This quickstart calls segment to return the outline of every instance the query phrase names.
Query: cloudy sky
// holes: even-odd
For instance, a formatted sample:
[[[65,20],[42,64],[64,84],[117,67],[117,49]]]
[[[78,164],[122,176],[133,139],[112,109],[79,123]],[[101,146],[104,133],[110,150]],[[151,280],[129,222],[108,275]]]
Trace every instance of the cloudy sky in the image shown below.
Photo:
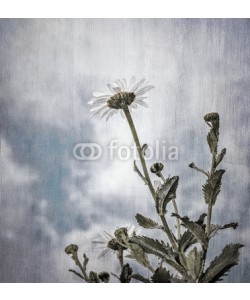
[[[142,143],[146,142],[154,148],[158,141],[161,150],[165,147],[167,154],[164,158],[166,175],[180,175],[180,182],[177,197],[181,215],[189,215],[195,219],[206,209],[200,188],[206,178],[187,167],[193,161],[205,169],[209,168],[211,158],[206,143],[207,126],[202,119],[207,112],[217,111],[221,115],[220,146],[228,148],[222,167],[227,170],[223,180],[223,187],[213,215],[213,221],[220,224],[239,220],[239,228],[235,231],[227,231],[213,240],[210,256],[214,257],[227,242],[240,242],[247,246],[241,250],[241,264],[234,269],[226,280],[232,282],[250,282],[249,171],[249,141],[250,49],[249,20],[240,19],[230,20],[121,19],[49,20],[1,20],[0,21],[0,69],[1,192],[0,227],[0,282],[79,282],[77,278],[66,270],[74,266],[64,252],[65,245],[75,242],[90,258],[90,266],[97,270],[118,271],[111,253],[103,259],[98,259],[99,250],[94,249],[91,243],[104,230],[111,231],[120,226],[136,224],[134,215],[138,212],[155,217],[154,206],[148,191],[133,170],[133,155],[126,160],[119,159],[116,151],[114,159],[110,161],[108,146],[112,140],[116,140],[118,148],[125,145],[131,149],[133,142],[125,120],[117,115],[106,122],[102,119],[90,117],[87,104],[93,92],[101,90],[102,86],[118,78],[129,78],[134,75],[138,78],[146,77],[156,88],[149,94],[149,108],[140,108],[132,113]],[[99,143],[103,150],[101,158],[95,161],[80,161],[74,158],[73,149],[76,143]],[[170,160],[168,155],[170,146],[178,147],[178,160]]]

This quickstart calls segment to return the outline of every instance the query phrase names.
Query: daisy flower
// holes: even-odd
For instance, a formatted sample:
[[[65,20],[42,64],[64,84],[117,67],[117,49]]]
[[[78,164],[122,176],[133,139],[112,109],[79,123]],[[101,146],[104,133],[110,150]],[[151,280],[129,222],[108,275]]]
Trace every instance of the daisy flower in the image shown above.
[[[100,115],[102,117],[106,117],[106,121],[120,110],[123,117],[123,109],[126,105],[127,107],[136,109],[140,105],[146,107],[148,107],[147,103],[144,100],[146,99],[145,94],[149,91],[155,87],[147,82],[145,78],[143,78],[137,82],[135,77],[132,77],[129,82],[124,79],[118,79],[111,84],[107,84],[107,86],[103,92],[97,92],[93,93],[94,98],[89,101],[88,104],[92,113],[92,116],[96,115]]]
[[[107,254],[111,252],[115,252],[122,249],[123,250],[124,250],[128,249],[122,246],[121,246],[114,234],[103,231],[105,232],[100,233],[100,239],[93,240],[92,243],[95,244],[96,247],[94,248],[102,250],[98,257],[99,258],[103,257]],[[128,238],[129,237],[131,237],[140,233],[140,228],[135,228],[134,224],[127,227]]]

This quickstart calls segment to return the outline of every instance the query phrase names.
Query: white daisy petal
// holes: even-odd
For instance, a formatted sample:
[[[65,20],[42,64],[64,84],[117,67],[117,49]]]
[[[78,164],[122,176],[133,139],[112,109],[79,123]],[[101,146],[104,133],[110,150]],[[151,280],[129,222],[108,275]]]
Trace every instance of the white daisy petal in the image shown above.
[[[99,98],[97,97],[110,96],[102,92],[94,92],[93,95],[94,97]]]
[[[102,118],[108,114],[111,110],[111,108],[109,108],[101,114],[101,118]]]
[[[116,82],[119,87],[121,87],[121,91],[122,91],[126,90],[124,89],[124,85],[122,81],[119,79],[117,79]]]
[[[134,99],[139,100],[143,100],[149,98],[144,96],[145,97],[142,96],[138,96]]]
[[[134,102],[130,104],[130,105],[132,108],[137,109],[138,106],[137,105],[135,102],[134,100]]]
[[[138,104],[147,108],[148,108],[148,104],[142,100],[135,100],[134,102]]]
[[[98,97],[92,98],[98,100],[104,99],[108,100],[112,95],[108,95],[106,92],[105,95]]]
[[[91,116],[92,117],[98,114],[105,109],[107,109],[107,106],[106,105],[96,110]]]
[[[99,254],[98,259],[102,257],[103,257],[110,252],[111,252],[111,249],[107,248],[105,249]]]
[[[131,89],[134,85],[136,81],[136,77],[134,76],[132,77],[131,78],[128,86],[129,92]]]
[[[135,92],[146,80],[147,79],[143,78],[133,86],[130,91],[133,92]]]
[[[119,87],[113,87],[113,89],[117,92],[115,93],[120,93],[121,92],[121,88]]]
[[[101,106],[106,103],[106,100],[94,100],[96,101],[91,102],[93,101],[89,101],[88,104],[90,107],[91,108],[99,106]]]
[[[122,107],[123,103],[127,104],[129,111],[132,112],[132,109],[136,109],[140,105],[148,108],[148,104],[144,101],[142,101],[148,97],[142,96],[153,88],[145,78],[143,78],[137,82],[134,76],[128,81],[125,79],[118,79],[113,82],[106,85],[102,92],[97,92],[93,93],[94,98],[91,99],[88,103],[92,116],[99,114],[102,118],[105,117],[106,121],[114,115],[120,111],[122,117],[125,117]],[[135,99],[130,93],[134,93]],[[116,95],[120,93],[126,93],[124,94]]]
[[[103,108],[108,107],[106,103],[105,104],[95,107],[90,107],[90,112],[95,112],[95,111],[100,109]]]
[[[108,114],[106,118],[106,121],[108,121],[108,119],[114,115],[116,111],[114,108],[113,110],[111,110]]]
[[[138,96],[139,96],[144,94],[154,88],[154,86],[147,86],[139,90],[135,93],[137,97]]]
[[[128,88],[126,79],[123,78],[122,80],[124,88],[124,91],[128,91]]]
[[[109,89],[113,94],[114,95],[117,93],[114,87],[110,84],[107,85],[107,86]]]
[[[107,243],[103,240],[93,240],[92,243],[97,244],[104,245]]]

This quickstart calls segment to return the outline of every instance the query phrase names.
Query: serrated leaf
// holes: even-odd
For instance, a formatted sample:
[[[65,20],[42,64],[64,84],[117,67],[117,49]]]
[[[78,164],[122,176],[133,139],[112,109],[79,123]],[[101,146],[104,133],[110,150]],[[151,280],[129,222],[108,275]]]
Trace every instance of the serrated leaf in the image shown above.
[[[188,230],[181,235],[181,237],[178,242],[178,246],[180,251],[184,253],[190,247],[194,244],[197,243],[197,240],[192,233]],[[202,230],[203,229],[202,225],[204,224],[205,217],[208,215],[205,213],[203,213],[198,219],[195,223],[201,226]]]
[[[205,224],[204,223],[204,221],[207,215],[208,214],[204,213],[202,214],[201,214],[199,218],[196,222],[196,224],[201,225]]]
[[[157,255],[159,257],[163,258],[165,257],[172,258],[173,252],[170,246],[163,243],[157,240],[149,238],[145,236],[136,236],[130,238],[129,242],[135,243],[139,245],[148,253]]]
[[[188,230],[186,231],[185,231],[178,242],[178,246],[180,251],[184,253],[189,247],[198,242],[197,241],[197,240],[189,230]]]
[[[135,217],[139,225],[143,227],[143,228],[150,229],[154,229],[159,227],[159,224],[151,219],[146,217],[142,215],[137,213]]]
[[[202,258],[203,253],[202,251],[198,251],[196,247],[194,247],[188,254],[185,258],[186,264],[187,270],[188,268],[189,273],[192,277],[194,281],[196,281],[200,273],[202,265],[203,265]]]
[[[210,265],[207,269],[203,278],[202,277],[202,282],[207,282],[211,283],[219,281],[221,281],[223,276],[234,266],[238,264],[239,258],[239,249],[244,246],[240,244],[228,244],[222,251],[222,253],[213,260]]]
[[[170,272],[163,267],[160,267],[156,269],[155,272],[151,278],[154,283],[171,283],[172,277],[170,274]]]
[[[221,150],[220,154],[217,155],[216,160],[215,162],[216,166],[217,167],[223,159],[226,153],[226,149],[225,148]]]
[[[208,134],[207,136],[207,140],[210,150],[212,154],[217,152],[218,139],[217,137],[214,129],[211,129]]]
[[[169,245],[165,245],[165,244],[156,240],[143,236],[138,236],[134,237],[131,237],[129,241],[130,243],[134,243],[140,246],[146,253],[155,255],[163,260],[178,271],[181,275],[186,275],[185,270],[177,263],[175,259],[176,255],[172,250]]]
[[[208,240],[204,231],[201,226],[196,223],[192,221],[187,217],[181,217],[177,214],[173,213],[172,216],[174,216],[180,219],[186,227],[193,235],[201,245],[205,248],[209,247],[208,246]]]
[[[218,195],[220,191],[222,177],[225,172],[225,170],[217,170],[208,178],[206,182],[203,186],[203,191],[206,204],[210,205],[214,205],[216,201]]]
[[[230,224],[221,225],[211,224],[210,227],[210,231],[209,238],[211,238],[215,236],[219,230],[223,230],[229,228],[237,229],[236,228],[238,227],[238,223],[228,223]]]
[[[172,200],[176,198],[176,191],[178,187],[179,178],[178,176],[174,176],[165,180],[165,182],[157,188],[156,192],[157,200],[157,211],[161,214],[165,214],[166,212],[166,207],[168,203]]]
[[[128,246],[131,252],[131,256],[139,263],[143,266],[145,267],[149,267],[150,266],[150,262],[149,262],[147,254],[144,251],[142,247],[135,243],[128,243]]]

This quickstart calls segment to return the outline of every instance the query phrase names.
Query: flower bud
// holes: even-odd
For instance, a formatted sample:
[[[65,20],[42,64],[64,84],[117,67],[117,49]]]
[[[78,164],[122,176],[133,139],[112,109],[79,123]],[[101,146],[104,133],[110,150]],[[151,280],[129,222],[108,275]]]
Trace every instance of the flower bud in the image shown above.
[[[110,276],[109,273],[105,272],[101,272],[103,273],[99,273],[99,275],[98,275],[101,281],[105,283],[108,283],[109,281]]]
[[[215,129],[217,131],[219,128],[219,114],[215,112],[211,112],[213,113],[209,113],[204,116],[204,119],[207,124],[211,127]]]
[[[151,172],[156,174],[162,171],[164,167],[164,166],[163,164],[159,162],[155,162],[150,168],[150,170]]]
[[[72,245],[68,245],[65,249],[66,254],[69,254],[67,255],[72,254],[73,255],[77,253],[78,249],[78,246],[74,244],[70,244]]]
[[[119,242],[124,242],[125,240],[125,243],[128,239],[128,231],[126,227],[124,227],[117,229],[114,233],[115,237],[117,238]]]
[[[194,163],[193,162],[189,164],[190,169],[191,168],[195,168],[196,167]]]

